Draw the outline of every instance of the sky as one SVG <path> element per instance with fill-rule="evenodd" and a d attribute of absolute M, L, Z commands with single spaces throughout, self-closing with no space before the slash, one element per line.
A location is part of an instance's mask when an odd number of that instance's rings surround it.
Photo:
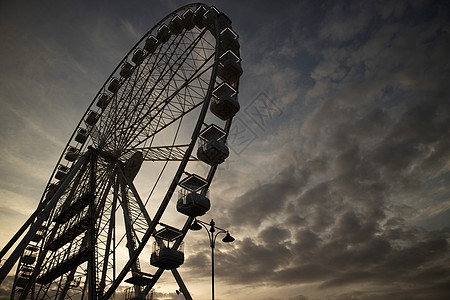
<path fill-rule="evenodd" d="M 239 90 L 240 111 L 234 120 L 229 139 L 231 155 L 219 168 L 210 190 L 212 208 L 201 220 L 214 219 L 218 226 L 228 229 L 237 241 L 226 245 L 218 240 L 215 253 L 216 299 L 275 299 L 327 300 L 350 299 L 366 300 L 385 299 L 448 299 L 450 292 L 450 105 L 448 88 L 450 81 L 450 2 L 443 1 L 207 1 L 229 16 L 239 37 L 243 70 Z M 85 110 L 109 75 L 135 43 L 154 25 L 187 1 L 21 1 L 0 1 L 0 199 L 0 243 L 2 247 L 34 210 L 60 154 Z M 210 299 L 210 250 L 205 232 L 192 232 L 186 238 L 185 251 L 186 261 L 179 271 L 194 299 Z M 183 299 L 174 293 L 176 284 L 171 276 L 164 276 L 155 287 L 162 299 Z"/>

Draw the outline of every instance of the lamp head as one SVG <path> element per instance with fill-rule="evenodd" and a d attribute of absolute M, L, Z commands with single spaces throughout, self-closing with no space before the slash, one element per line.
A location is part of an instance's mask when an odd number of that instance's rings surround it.
<path fill-rule="evenodd" d="M 227 232 L 225 237 L 222 240 L 223 242 L 228 243 L 235 241 L 235 238 L 230 235 L 229 232 Z"/>

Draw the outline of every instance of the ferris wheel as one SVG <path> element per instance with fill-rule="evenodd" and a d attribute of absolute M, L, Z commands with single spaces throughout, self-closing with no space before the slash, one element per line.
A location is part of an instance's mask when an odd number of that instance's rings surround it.
<path fill-rule="evenodd" d="M 157 23 L 125 56 L 103 85 L 76 127 L 58 161 L 35 212 L 2 250 L 0 256 L 4 262 L 0 271 L 0 284 L 17 263 L 10 299 L 110 299 L 124 280 L 131 288 L 126 295 L 127 299 L 144 299 L 165 270 L 170 270 L 186 298 L 191 298 L 176 268 L 184 263 L 183 240 L 194 218 L 205 214 L 210 208 L 208 190 L 218 165 L 229 156 L 227 138 L 233 116 L 239 111 L 238 94 L 239 79 L 242 74 L 238 36 L 231 26 L 231 20 L 215 7 L 198 3 L 181 7 Z M 148 261 L 149 257 L 141 257 L 152 240 L 153 244 L 150 260 L 152 271 L 144 271 L 142 261 Z M 138 191 L 137 184 L 141 174 L 146 174 L 140 182 L 145 182 L 146 198 Z M 168 225 L 165 220 L 176 220 L 182 226 Z"/>

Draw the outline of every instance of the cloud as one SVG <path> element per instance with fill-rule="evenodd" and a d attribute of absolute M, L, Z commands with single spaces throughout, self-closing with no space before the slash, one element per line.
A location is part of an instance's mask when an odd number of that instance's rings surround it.
<path fill-rule="evenodd" d="M 130 35 L 130 38 L 137 41 L 141 39 L 144 34 L 145 33 L 138 32 L 137 30 L 132 23 L 126 20 L 120 20 L 121 23 L 124 30 L 126 34 Z"/>
<path fill-rule="evenodd" d="M 289 198 L 299 192 L 299 191 L 306 182 L 308 175 L 304 173 L 298 173 L 295 167 L 292 166 L 278 174 L 274 180 L 261 186 L 258 186 L 236 199 L 232 205 L 229 214 L 233 223 L 244 225 L 250 225 L 258 227 L 264 219 L 271 217 L 280 213 L 285 203 Z"/>
<path fill-rule="evenodd" d="M 0 286 L 0 298 L 1 300 L 5 300 L 10 299 L 11 293 L 10 288 L 9 288 L 13 283 L 14 277 L 12 276 L 7 276 Z"/>

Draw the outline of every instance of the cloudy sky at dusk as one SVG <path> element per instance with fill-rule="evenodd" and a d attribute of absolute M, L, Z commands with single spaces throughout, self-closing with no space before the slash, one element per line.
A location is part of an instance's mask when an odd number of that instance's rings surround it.
<path fill-rule="evenodd" d="M 241 78 L 239 96 L 241 107 L 230 133 L 231 156 L 219 168 L 210 191 L 212 209 L 201 220 L 214 218 L 218 225 L 231 231 L 236 240 L 232 245 L 218 242 L 216 252 L 216 299 L 331 299 L 394 299 L 448 299 L 450 294 L 450 92 L 450 1 L 208 1 L 229 16 L 239 37 L 244 74 Z M 133 1 L 0 1 L 0 182 L 0 248 L 4 245 L 34 210 L 60 154 L 81 117 L 101 86 L 123 57 L 146 32 L 165 16 L 190 1 Z M 185 240 L 186 261 L 179 271 L 194 299 L 210 299 L 210 251 L 205 232 L 191 232 Z M 174 293 L 177 286 L 168 273 L 155 287 L 169 299 L 183 299 Z"/>

